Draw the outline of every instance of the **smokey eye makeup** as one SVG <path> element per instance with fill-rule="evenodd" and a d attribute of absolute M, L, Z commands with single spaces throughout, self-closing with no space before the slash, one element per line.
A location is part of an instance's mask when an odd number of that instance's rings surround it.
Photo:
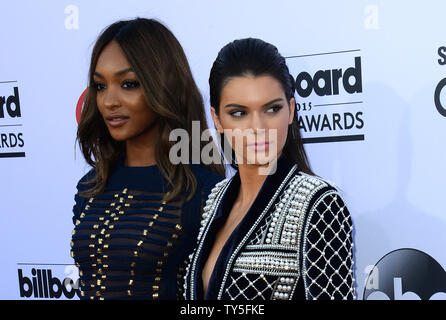
<path fill-rule="evenodd" d="M 105 84 L 98 82 L 93 82 L 93 86 L 94 90 L 98 92 L 103 90 L 104 88 L 105 90 Z"/>
<path fill-rule="evenodd" d="M 122 84 L 122 88 L 127 89 L 136 89 L 140 87 L 140 85 L 139 81 L 133 80 L 125 80 Z"/>
<path fill-rule="evenodd" d="M 276 105 L 268 106 L 265 111 L 265 113 L 270 114 L 275 114 L 279 112 L 283 107 L 283 105 L 277 104 Z M 235 118 L 239 118 L 244 116 L 245 114 L 246 116 L 247 111 L 239 109 L 229 110 L 228 114 Z"/>
<path fill-rule="evenodd" d="M 283 107 L 283 105 L 282 105 L 276 104 L 278 105 L 274 105 L 267 108 L 266 112 L 269 113 L 276 113 L 280 111 Z"/>
<path fill-rule="evenodd" d="M 243 110 L 232 110 L 228 112 L 232 117 L 239 118 L 246 114 L 247 113 Z"/>
<path fill-rule="evenodd" d="M 140 85 L 139 81 L 133 80 L 126 80 L 122 82 L 121 87 L 124 89 L 130 90 L 139 88 L 140 86 Z M 98 82 L 95 81 L 93 84 L 93 88 L 98 92 L 103 90 L 106 89 L 106 85 L 104 83 Z"/>

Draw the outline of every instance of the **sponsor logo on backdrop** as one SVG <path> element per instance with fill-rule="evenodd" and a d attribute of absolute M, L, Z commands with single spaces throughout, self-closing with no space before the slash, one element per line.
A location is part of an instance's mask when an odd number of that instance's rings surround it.
<path fill-rule="evenodd" d="M 296 81 L 298 119 L 304 143 L 314 143 L 364 140 L 364 102 L 362 98 L 363 89 L 362 80 L 362 65 L 360 49 L 310 54 L 286 57 L 288 66 Z"/>
<path fill-rule="evenodd" d="M 17 81 L 0 81 L 0 158 L 25 157 L 24 146 L 25 148 L 24 136 L 22 131 L 23 127 L 22 120 L 22 113 L 20 101 L 19 86 Z"/>
<path fill-rule="evenodd" d="M 443 91 L 446 85 L 446 78 L 445 76 L 437 85 L 434 94 L 434 100 L 437 111 L 443 116 L 446 117 L 446 91 Z M 438 48 L 438 53 L 439 57 L 438 62 L 440 66 L 446 65 L 446 47 L 443 46 Z"/>
<path fill-rule="evenodd" d="M 366 281 L 363 298 L 365 300 L 446 300 L 446 273 L 440 264 L 433 258 L 424 252 L 414 249 L 399 249 L 389 253 L 379 260 L 371 270 Z"/>
<path fill-rule="evenodd" d="M 39 264 L 19 263 L 17 272 L 18 274 L 18 284 L 20 297 L 26 299 L 73 299 L 75 296 L 80 297 L 78 268 L 76 266 L 67 264 Z"/>
<path fill-rule="evenodd" d="M 84 104 L 85 98 L 88 88 L 84 90 L 78 100 L 76 107 L 76 120 L 78 124 L 79 124 L 81 116 L 82 110 Z"/>
<path fill-rule="evenodd" d="M 64 12 L 67 15 L 65 19 L 64 23 L 66 30 L 78 30 L 79 28 L 79 7 L 75 5 L 71 4 L 67 6 L 66 5 Z"/>

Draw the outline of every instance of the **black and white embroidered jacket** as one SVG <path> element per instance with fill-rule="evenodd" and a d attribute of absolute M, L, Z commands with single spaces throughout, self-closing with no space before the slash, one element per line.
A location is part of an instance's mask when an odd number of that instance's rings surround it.
<path fill-rule="evenodd" d="M 335 187 L 324 180 L 301 172 L 283 156 L 278 159 L 276 173 L 267 177 L 253 204 L 243 219 L 226 242 L 217 260 L 210 279 L 206 296 L 203 294 L 202 269 L 212 247 L 216 234 L 226 220 L 239 190 L 240 180 L 238 173 L 230 179 L 223 180 L 214 187 L 207 201 L 204 211 L 196 249 L 189 257 L 190 261 L 184 279 L 184 297 L 189 300 L 202 299 L 228 299 L 232 300 L 277 299 L 283 300 L 300 299 L 355 299 L 353 267 L 353 255 L 352 224 L 349 212 Z"/>

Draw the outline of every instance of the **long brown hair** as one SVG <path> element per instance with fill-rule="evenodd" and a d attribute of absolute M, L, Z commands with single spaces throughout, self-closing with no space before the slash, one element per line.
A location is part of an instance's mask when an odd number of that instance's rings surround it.
<path fill-rule="evenodd" d="M 96 171 L 94 178 L 86 183 L 93 186 L 80 194 L 84 196 L 91 196 L 104 191 L 109 175 L 119 158 L 125 154 L 125 143 L 114 140 L 111 136 L 97 107 L 93 76 L 99 56 L 106 45 L 113 41 L 118 43 L 139 80 L 148 105 L 158 116 L 159 131 L 155 143 L 155 157 L 157 165 L 172 188 L 170 192 L 165 196 L 164 200 L 171 200 L 184 191 L 189 192 L 188 199 L 192 197 L 196 190 L 197 182 L 189 164 L 174 165 L 169 160 L 169 149 L 176 143 L 168 140 L 171 130 L 178 128 L 185 129 L 192 137 L 192 121 L 200 121 L 200 133 L 207 129 L 206 119 L 202 97 L 193 78 L 186 56 L 180 44 L 174 35 L 161 23 L 153 19 L 137 18 L 132 20 L 120 21 L 113 23 L 102 32 L 95 43 L 92 53 L 89 74 L 89 84 L 77 132 L 77 141 L 86 160 Z M 224 177 L 224 167 L 220 164 L 207 165 L 202 163 L 200 158 L 200 163 L 212 171 Z"/>
<path fill-rule="evenodd" d="M 295 86 L 294 79 L 290 74 L 284 58 L 279 52 L 275 46 L 260 39 L 249 38 L 234 41 L 224 46 L 219 52 L 211 70 L 209 79 L 210 91 L 210 102 L 218 115 L 222 89 L 232 77 L 252 75 L 253 76 L 269 75 L 279 81 L 282 86 L 288 101 L 294 98 Z M 288 126 L 288 133 L 286 142 L 282 153 L 297 164 L 300 171 L 313 175 L 303 144 L 299 129 L 297 111 L 296 109 L 292 124 Z M 230 158 L 232 168 L 237 169 L 234 159 L 234 152 L 230 155 L 221 155 Z M 226 138 L 222 135 L 220 139 L 222 143 L 227 143 Z M 223 144 L 222 149 L 227 151 Z"/>

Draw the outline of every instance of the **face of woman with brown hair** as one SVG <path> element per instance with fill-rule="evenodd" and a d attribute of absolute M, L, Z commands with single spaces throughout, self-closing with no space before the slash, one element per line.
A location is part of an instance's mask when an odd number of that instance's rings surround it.
<path fill-rule="evenodd" d="M 119 44 L 115 41 L 111 41 L 103 50 L 99 56 L 93 76 L 95 88 L 97 92 L 96 100 L 99 111 L 111 135 L 115 140 L 128 142 L 136 140 L 151 141 L 156 133 L 156 122 L 157 116 L 147 104 L 141 85 L 135 73 L 124 54 Z"/>
<path fill-rule="evenodd" d="M 220 133 L 224 133 L 234 150 L 238 164 L 245 164 L 266 165 L 281 154 L 287 140 L 288 126 L 293 122 L 295 103 L 293 98 L 288 102 L 284 91 L 279 81 L 268 75 L 262 76 L 239 76 L 229 79 L 221 91 L 219 114 L 217 114 L 215 108 L 211 108 L 212 115 L 217 129 Z"/>

